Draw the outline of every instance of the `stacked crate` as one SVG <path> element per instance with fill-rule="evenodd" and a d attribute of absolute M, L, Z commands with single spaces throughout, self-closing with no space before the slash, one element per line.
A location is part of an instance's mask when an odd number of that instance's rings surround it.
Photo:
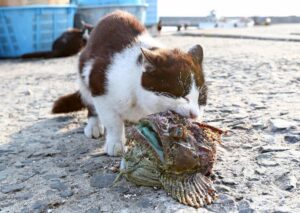
<path fill-rule="evenodd" d="M 71 1 L 67 0 L 0 0 L 0 7 L 3 6 L 21 6 L 30 5 L 34 5 L 41 4 L 39 5 L 56 4 L 67 4 Z"/>
<path fill-rule="evenodd" d="M 51 50 L 53 42 L 65 31 L 69 28 L 72 28 L 74 24 L 74 17 L 76 10 L 76 5 L 62 4 L 66 0 L 50 0 L 46 1 L 40 0 L 0 0 L 1 5 L 0 8 L 0 58 L 8 58 L 17 57 L 27 53 Z M 51 5 L 55 2 L 60 4 L 58 5 Z"/>
<path fill-rule="evenodd" d="M 83 21 L 90 24 L 95 25 L 103 16 L 116 10 L 123 10 L 135 15 L 140 22 L 145 23 L 146 19 L 146 11 L 147 5 L 145 0 L 73 0 L 73 3 L 76 3 L 78 6 L 78 10 L 76 15 L 75 24 L 76 27 L 81 27 L 81 22 Z"/>

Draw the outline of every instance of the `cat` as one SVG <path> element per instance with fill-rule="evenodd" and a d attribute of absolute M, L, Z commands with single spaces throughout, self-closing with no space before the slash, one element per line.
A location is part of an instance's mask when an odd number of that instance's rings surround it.
<path fill-rule="evenodd" d="M 20 57 L 24 59 L 37 58 L 55 58 L 71 56 L 76 54 L 82 50 L 82 48 L 86 45 L 89 35 L 93 28 L 93 26 L 83 22 L 82 24 L 84 28 L 80 29 L 75 29 L 77 28 L 70 29 L 65 32 L 54 41 L 52 45 L 52 51 L 38 52 L 25 54 Z"/>
<path fill-rule="evenodd" d="M 167 49 L 148 34 L 144 26 L 131 14 L 121 11 L 116 11 L 102 18 L 92 32 L 85 48 L 80 55 L 79 64 L 79 91 L 62 97 L 55 101 L 52 109 L 52 113 L 66 113 L 80 110 L 86 107 L 88 111 L 88 121 L 84 131 L 85 135 L 90 138 L 96 138 L 104 134 L 104 126 L 106 131 L 106 139 L 104 150 L 109 156 L 119 156 L 124 150 L 125 135 L 124 130 L 124 121 L 136 121 L 147 115 L 168 110 L 172 110 L 184 116 L 190 117 L 195 119 L 200 116 L 207 99 L 207 89 L 202 68 L 203 50 L 200 45 L 196 45 L 187 52 L 176 49 Z"/>

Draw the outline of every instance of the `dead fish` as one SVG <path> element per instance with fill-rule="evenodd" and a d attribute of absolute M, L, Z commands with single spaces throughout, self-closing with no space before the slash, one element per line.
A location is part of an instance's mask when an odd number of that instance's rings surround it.
<path fill-rule="evenodd" d="M 145 186 L 160 187 L 162 188 L 175 199 L 184 204 L 195 207 L 200 207 L 212 203 L 217 197 L 216 191 L 211 180 L 207 177 L 211 172 L 216 159 L 216 144 L 221 142 L 221 136 L 224 131 L 206 124 L 196 122 L 190 119 L 181 116 L 171 111 L 161 113 L 154 114 L 140 120 L 137 126 L 131 128 L 127 134 L 127 150 L 122 159 L 121 164 L 121 175 L 125 176 L 127 180 L 139 185 Z"/>

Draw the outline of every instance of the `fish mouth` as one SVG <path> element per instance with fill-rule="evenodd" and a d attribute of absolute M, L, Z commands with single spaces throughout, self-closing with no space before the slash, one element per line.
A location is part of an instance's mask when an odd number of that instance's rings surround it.
<path fill-rule="evenodd" d="M 139 132 L 146 140 L 145 140 L 153 149 L 159 158 L 161 162 L 164 162 L 164 156 L 162 144 L 158 135 L 149 123 L 143 122 L 137 126 L 137 128 Z"/>
<path fill-rule="evenodd" d="M 218 197 L 215 189 L 211 180 L 206 177 L 200 173 L 195 173 L 193 174 L 185 174 L 181 176 L 169 174 L 165 174 L 161 175 L 160 180 L 166 192 L 170 194 L 173 198 L 177 200 L 181 203 L 187 205 L 197 208 L 207 205 L 211 204 Z"/>

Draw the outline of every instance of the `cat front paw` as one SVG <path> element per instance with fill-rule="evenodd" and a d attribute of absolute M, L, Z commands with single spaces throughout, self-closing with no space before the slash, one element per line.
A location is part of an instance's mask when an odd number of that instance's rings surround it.
<path fill-rule="evenodd" d="M 106 142 L 104 148 L 105 152 L 110 156 L 121 156 L 123 154 L 124 150 L 123 144 L 119 142 L 118 143 L 114 143 Z"/>
<path fill-rule="evenodd" d="M 97 117 L 90 117 L 86 126 L 84 129 L 84 133 L 86 137 L 91 138 L 98 138 L 104 135 L 104 127 L 99 121 Z"/>

